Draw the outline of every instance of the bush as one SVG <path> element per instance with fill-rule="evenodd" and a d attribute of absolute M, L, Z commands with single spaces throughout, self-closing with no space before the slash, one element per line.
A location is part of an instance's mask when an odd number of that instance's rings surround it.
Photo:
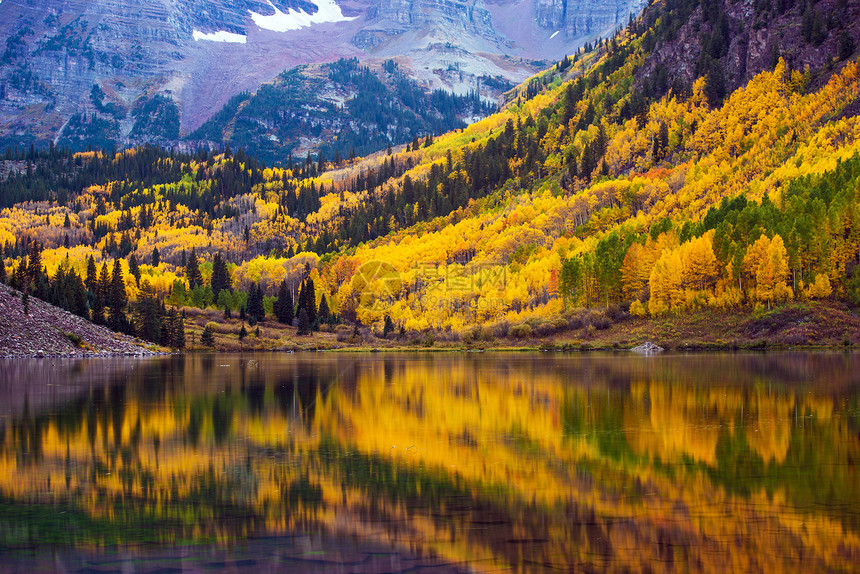
<path fill-rule="evenodd" d="M 590 319 L 590 323 L 595 329 L 600 330 L 604 330 L 609 328 L 613 324 L 612 320 L 608 317 L 604 315 L 600 314 L 593 314 Z"/>
<path fill-rule="evenodd" d="M 495 324 L 492 328 L 493 335 L 497 338 L 503 338 L 508 336 L 510 328 L 510 323 L 507 321 L 502 321 Z"/>
<path fill-rule="evenodd" d="M 339 342 L 347 342 L 352 336 L 353 332 L 353 328 L 347 325 L 339 325 L 335 328 L 336 340 Z"/>
<path fill-rule="evenodd" d="M 512 326 L 509 332 L 511 336 L 516 338 L 523 339 L 531 337 L 533 333 L 532 327 L 525 323 Z"/>
<path fill-rule="evenodd" d="M 545 337 L 550 335 L 554 333 L 555 329 L 551 322 L 541 322 L 534 327 L 534 332 L 540 337 Z"/>

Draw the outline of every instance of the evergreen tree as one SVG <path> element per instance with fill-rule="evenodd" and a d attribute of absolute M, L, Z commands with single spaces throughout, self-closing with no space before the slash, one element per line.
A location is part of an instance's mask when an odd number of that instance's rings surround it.
<path fill-rule="evenodd" d="M 137 284 L 140 285 L 140 273 L 139 264 L 135 254 L 131 253 L 129 260 L 129 270 L 131 274 L 135 279 Z"/>
<path fill-rule="evenodd" d="M 98 271 L 92 254 L 91 253 L 87 259 L 85 285 L 88 291 L 94 295 L 96 294 L 98 285 Z"/>
<path fill-rule="evenodd" d="M 238 337 L 240 341 L 247 337 L 248 334 L 245 325 L 243 324 L 239 332 Z"/>
<path fill-rule="evenodd" d="M 201 346 L 208 347 L 213 347 L 215 343 L 214 334 L 211 328 L 207 324 L 203 330 L 200 337 L 200 342 Z"/>
<path fill-rule="evenodd" d="M 7 283 L 7 274 L 4 259 L 1 253 L 0 255 L 0 283 L 4 283 L 3 284 Z"/>
<path fill-rule="evenodd" d="M 23 310 L 25 315 L 29 315 L 29 295 L 28 290 L 29 289 L 25 288 L 22 294 L 22 302 Z"/>
<path fill-rule="evenodd" d="M 299 311 L 298 318 L 297 335 L 309 335 L 311 332 L 311 323 L 306 310 L 303 306 Z"/>
<path fill-rule="evenodd" d="M 265 313 L 262 287 L 256 284 L 252 284 L 249 290 L 248 295 L 247 308 L 246 312 L 250 322 L 252 319 L 255 323 L 265 320 Z"/>
<path fill-rule="evenodd" d="M 127 325 L 127 320 L 124 310 L 127 303 L 127 297 L 120 259 L 115 259 L 108 292 L 107 305 L 110 310 L 108 318 L 108 326 L 115 331 L 124 331 Z"/>
<path fill-rule="evenodd" d="M 298 307 L 297 313 L 302 309 L 306 311 L 310 324 L 313 325 L 316 320 L 317 312 L 314 281 L 308 277 L 303 283 L 300 291 Z"/>
<path fill-rule="evenodd" d="M 34 241 L 31 245 L 31 248 L 29 254 L 29 264 L 27 268 L 27 277 L 32 285 L 38 285 L 41 279 L 42 267 L 42 248 L 38 241 Z"/>
<path fill-rule="evenodd" d="M 162 325 L 161 308 L 155 292 L 148 281 L 144 280 L 139 293 L 135 311 L 135 327 L 137 335 L 143 339 L 157 344 L 162 342 Z"/>
<path fill-rule="evenodd" d="M 384 325 L 383 330 L 383 337 L 387 338 L 395 329 L 395 326 L 390 316 L 391 315 L 385 315 Z"/>
<path fill-rule="evenodd" d="M 153 267 L 157 267 L 160 263 L 160 253 L 157 247 L 154 247 L 151 256 L 151 263 Z"/>
<path fill-rule="evenodd" d="M 213 262 L 213 267 L 211 281 L 212 292 L 217 299 L 222 290 L 232 290 L 231 280 L 226 263 L 219 252 L 214 255 Z"/>
<path fill-rule="evenodd" d="M 195 248 L 192 248 L 191 252 L 187 259 L 185 267 L 185 274 L 189 284 L 189 288 L 193 290 L 195 288 L 203 284 L 202 275 L 199 269 L 199 262 L 196 253 Z"/>
<path fill-rule="evenodd" d="M 325 294 L 323 294 L 321 298 L 317 315 L 316 322 L 318 326 L 324 324 L 331 324 L 333 319 L 329 308 Z"/>
<path fill-rule="evenodd" d="M 288 289 L 286 281 L 284 279 L 279 288 L 278 297 L 275 303 L 275 307 L 276 317 L 279 322 L 289 325 L 292 324 L 295 314 L 295 307 L 291 291 Z"/>

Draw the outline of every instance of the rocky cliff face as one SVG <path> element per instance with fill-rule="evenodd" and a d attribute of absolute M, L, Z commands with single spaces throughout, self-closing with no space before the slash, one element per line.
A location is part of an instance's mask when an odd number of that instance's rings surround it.
<path fill-rule="evenodd" d="M 535 16 L 539 25 L 545 29 L 563 32 L 569 38 L 579 38 L 597 35 L 627 24 L 631 15 L 637 15 L 644 5 L 642 0 L 616 0 L 608 1 L 582 0 L 535 0 Z"/>
<path fill-rule="evenodd" d="M 717 0 L 704 6 L 696 6 L 671 37 L 659 39 L 654 53 L 637 74 L 637 81 L 656 94 L 664 93 L 674 86 L 688 89 L 696 78 L 705 76 L 710 97 L 721 97 L 732 92 L 761 71 L 773 69 L 778 59 L 783 58 L 789 69 L 801 73 L 806 69 L 821 71 L 799 79 L 810 88 L 825 81 L 838 64 L 856 55 L 860 42 L 860 3 L 843 0 L 820 0 L 816 3 L 782 1 L 753 3 L 742 0 Z"/>
<path fill-rule="evenodd" d="M 400 66 L 429 89 L 442 88 L 461 93 L 486 87 L 478 79 L 499 77 L 517 83 L 539 68 L 532 60 L 556 59 L 575 50 L 587 37 L 607 32 L 626 19 L 642 0 L 521 0 L 346 0 L 3 0 L 0 4 L 0 36 L 7 39 L 0 49 L 0 147 L 49 141 L 79 148 L 130 144 L 150 141 L 169 145 L 172 134 L 188 135 L 237 93 L 253 90 L 292 66 L 354 56 L 372 61 L 395 58 Z M 152 133 L 153 117 L 163 118 L 169 125 Z"/>

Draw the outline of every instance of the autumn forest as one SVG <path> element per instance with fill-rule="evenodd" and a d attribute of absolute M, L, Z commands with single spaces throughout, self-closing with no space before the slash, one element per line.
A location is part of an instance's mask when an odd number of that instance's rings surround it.
<path fill-rule="evenodd" d="M 188 315 L 203 318 L 192 345 L 210 347 L 221 341 L 259 337 L 259 326 L 335 334 L 338 342 L 398 337 L 403 341 L 525 339 L 575 331 L 578 338 L 623 321 L 675 321 L 694 313 L 762 318 L 778 309 L 827 306 L 850 309 L 860 304 L 860 123 L 856 114 L 860 88 L 860 69 L 850 37 L 836 32 L 826 68 L 798 67 L 776 50 L 768 66 L 735 89 L 723 69 L 731 36 L 724 13 L 696 11 L 714 33 L 702 35 L 696 79 L 673 78 L 652 63 L 699 4 L 688 0 L 671 0 L 653 5 L 616 35 L 590 44 L 508 93 L 502 109 L 464 128 L 447 133 L 415 133 L 411 142 L 362 157 L 326 158 L 323 152 L 267 164 L 242 150 L 168 150 L 152 147 L 71 153 L 62 148 L 5 150 L 4 165 L 12 167 L 0 182 L 0 279 L 26 296 L 38 297 L 100 324 L 167 347 L 185 349 Z"/>

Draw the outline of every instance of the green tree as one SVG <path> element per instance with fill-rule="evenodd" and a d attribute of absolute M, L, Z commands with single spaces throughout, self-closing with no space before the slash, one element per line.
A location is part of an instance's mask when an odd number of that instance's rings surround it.
<path fill-rule="evenodd" d="M 199 268 L 199 262 L 196 253 L 195 248 L 192 248 L 191 252 L 187 259 L 185 266 L 185 275 L 189 283 L 189 287 L 193 289 L 203 283 L 202 275 Z"/>
<path fill-rule="evenodd" d="M 135 306 L 135 327 L 137 335 L 143 339 L 155 343 L 162 343 L 162 325 L 161 308 L 155 291 L 147 280 L 143 280 L 137 302 Z"/>
<path fill-rule="evenodd" d="M 140 273 L 139 264 L 135 254 L 131 253 L 129 260 L 129 270 L 131 274 L 135 279 L 137 284 L 140 285 L 140 279 L 141 275 Z"/>
<path fill-rule="evenodd" d="M 285 280 L 284 279 L 279 287 L 278 296 L 275 303 L 275 312 L 277 320 L 282 323 L 289 325 L 292 324 L 295 314 L 295 307 L 291 291 L 289 289 Z"/>
<path fill-rule="evenodd" d="M 254 324 L 265 320 L 264 295 L 261 287 L 256 284 L 251 284 L 248 294 L 247 308 L 246 312 L 249 320 L 249 324 L 252 320 Z"/>
<path fill-rule="evenodd" d="M 214 334 L 212 330 L 209 325 L 206 325 L 203 330 L 200 337 L 200 342 L 201 346 L 208 347 L 214 347 L 215 343 Z"/>
<path fill-rule="evenodd" d="M 151 256 L 151 263 L 153 267 L 157 267 L 160 263 L 160 253 L 157 247 L 154 247 Z"/>
<path fill-rule="evenodd" d="M 232 290 L 232 283 L 227 266 L 220 252 L 215 254 L 213 261 L 213 265 L 211 281 L 212 290 L 217 298 L 222 290 Z"/>
<path fill-rule="evenodd" d="M 88 291 L 95 296 L 98 288 L 98 271 L 92 254 L 91 253 L 87 259 L 85 285 Z"/>
<path fill-rule="evenodd" d="M 302 283 L 300 290 L 297 313 L 302 309 L 305 310 L 311 325 L 316 321 L 317 311 L 315 295 L 315 288 L 313 280 L 309 278 Z"/>
<path fill-rule="evenodd" d="M 108 326 L 115 331 L 123 331 L 127 325 L 127 320 L 124 309 L 127 303 L 127 298 L 121 263 L 119 259 L 115 259 L 108 292 L 107 305 L 110 310 L 108 318 Z"/>
<path fill-rule="evenodd" d="M 322 294 L 316 320 L 318 325 L 331 324 L 333 319 L 332 315 L 329 308 L 325 294 Z"/>
<path fill-rule="evenodd" d="M 299 309 L 298 320 L 297 335 L 309 335 L 311 332 L 311 323 L 308 316 L 307 310 L 303 307 Z"/>

